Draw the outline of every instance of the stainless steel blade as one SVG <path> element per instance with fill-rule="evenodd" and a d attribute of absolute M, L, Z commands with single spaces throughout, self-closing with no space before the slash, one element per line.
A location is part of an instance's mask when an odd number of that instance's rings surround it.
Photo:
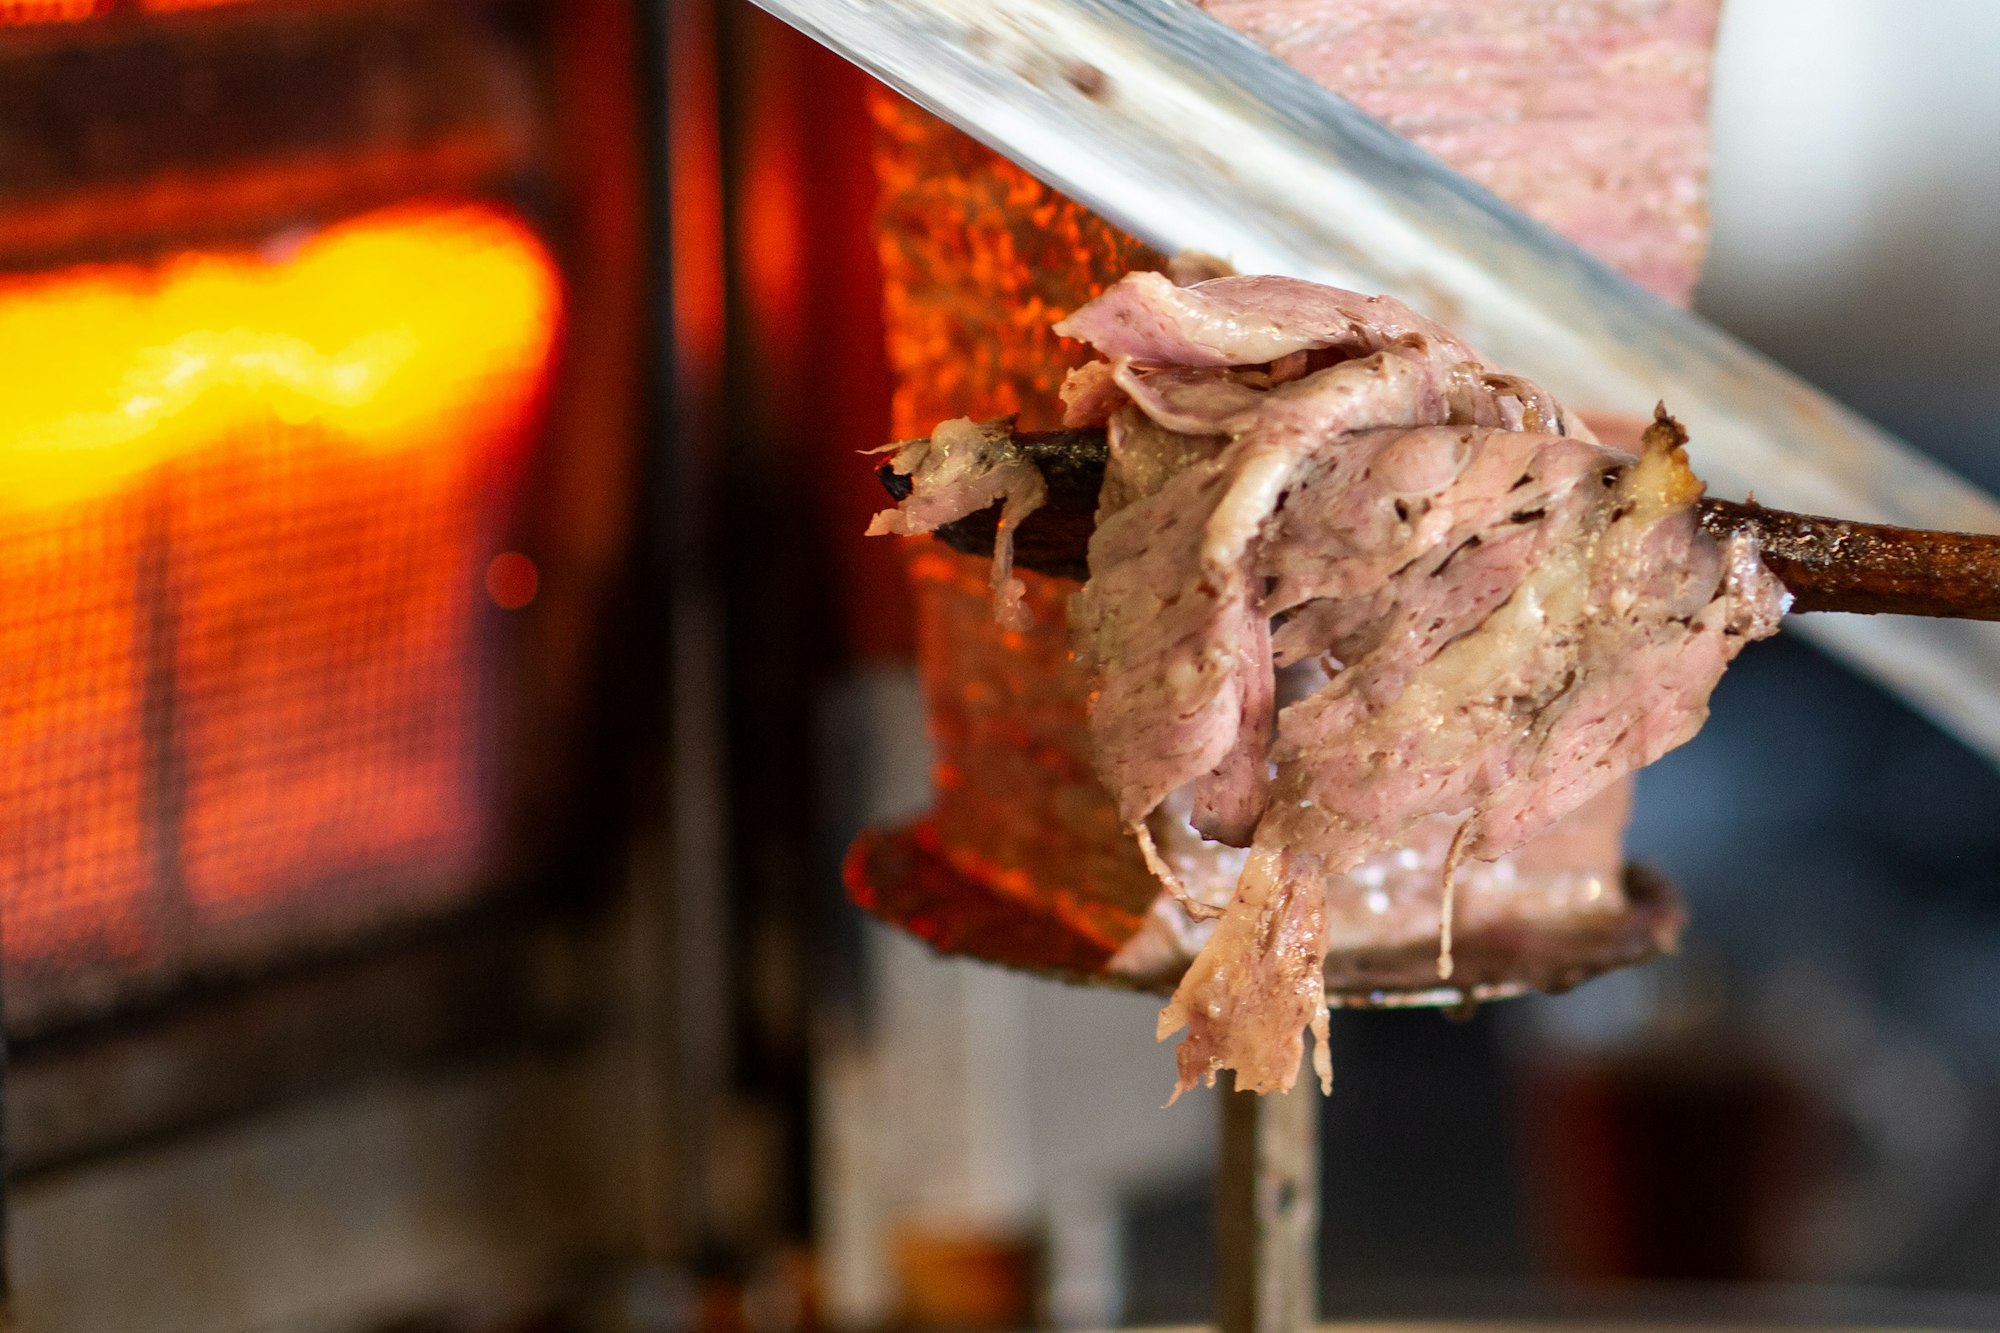
<path fill-rule="evenodd" d="M 1459 331 L 1495 363 L 1535 378 L 1573 406 L 1641 416 L 1662 399 L 1691 429 L 1696 464 L 1716 490 L 1795 510 L 1962 531 L 2000 531 L 2000 503 L 1697 317 L 1665 303 L 1469 181 L 1184 0 L 755 0 L 1159 250 L 1207 250 L 1246 272 L 1282 273 L 1401 298 Z M 2000 761 L 2000 625 L 1821 615 L 1794 625 Z"/>

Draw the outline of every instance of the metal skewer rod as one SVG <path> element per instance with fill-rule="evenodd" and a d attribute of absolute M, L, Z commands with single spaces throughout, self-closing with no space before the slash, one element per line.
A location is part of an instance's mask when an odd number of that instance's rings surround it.
<path fill-rule="evenodd" d="M 1748 528 L 1757 534 L 1765 563 L 1794 594 L 1794 612 L 1836 611 L 2000 622 L 2000 536 L 1936 532 L 1791 513 L 1754 504 L 1705 498 L 1697 503 L 1702 524 L 1716 534 Z M 1021 434 L 1015 442 L 1042 471 L 1049 493 L 1047 503 L 1023 522 L 1016 534 L 1015 564 L 1047 574 L 1081 580 L 1088 573 L 1085 562 L 1106 455 L 1104 431 L 1090 429 Z M 998 506 L 942 527 L 935 535 L 956 549 L 975 554 L 992 554 Z M 886 490 L 898 500 L 908 493 L 909 481 L 884 465 L 878 471 Z"/>

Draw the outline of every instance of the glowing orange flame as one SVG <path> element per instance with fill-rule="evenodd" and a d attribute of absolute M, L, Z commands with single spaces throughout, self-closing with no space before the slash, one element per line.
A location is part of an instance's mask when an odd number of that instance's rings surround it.
<path fill-rule="evenodd" d="M 113 0 L 0 0 L 0 28 L 77 22 L 98 16 L 110 9 Z"/>
<path fill-rule="evenodd" d="M 11 575 L 0 613 L 0 899 L 12 988 L 27 960 L 71 969 L 119 958 L 162 968 L 238 949 L 224 925 L 280 911 L 292 934 L 329 930 L 463 895 L 485 837 L 477 616 L 491 610 L 482 583 L 501 542 L 494 511 L 540 401 L 560 316 L 560 288 L 551 258 L 521 222 L 490 207 L 443 205 L 382 211 L 258 253 L 190 253 L 155 264 L 86 268 L 0 283 L 0 358 L 9 386 L 0 420 L 0 563 Z"/>
<path fill-rule="evenodd" d="M 530 234 L 489 209 L 464 208 L 378 214 L 322 232 L 286 255 L 185 255 L 155 267 L 107 266 L 0 284 L 0 360 L 10 379 L 7 410 L 0 422 L 0 510 L 67 504 L 118 489 L 146 470 L 201 450 L 242 427 L 265 421 L 324 427 L 364 453 L 393 453 L 423 447 L 487 417 L 511 420 L 521 403 L 467 397 L 467 381 L 537 374 L 548 349 L 558 299 L 553 268 Z"/>

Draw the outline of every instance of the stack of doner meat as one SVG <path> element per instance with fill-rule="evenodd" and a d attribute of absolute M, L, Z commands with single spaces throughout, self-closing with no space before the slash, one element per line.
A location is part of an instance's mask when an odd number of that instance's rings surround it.
<path fill-rule="evenodd" d="M 1104 947 L 1072 972 L 1172 990 L 1159 1036 L 1179 1035 L 1179 1091 L 1231 1069 L 1238 1089 L 1289 1089 L 1311 1032 L 1321 1085 L 1328 1084 L 1327 1004 L 1447 1003 L 1570 984 L 1675 946 L 1683 917 L 1667 886 L 1621 867 L 1631 774 L 1696 733 L 1718 678 L 1744 644 L 1775 632 L 1791 597 L 1761 546 L 1772 525 L 1716 523 L 1667 411 L 1590 423 L 1402 302 L 1272 276 L 1237 276 L 1202 256 L 1165 263 L 912 111 L 884 104 L 891 346 L 902 381 L 897 446 L 884 471 L 901 502 L 876 520 L 879 533 L 983 530 L 989 558 L 924 553 L 918 567 L 925 681 L 946 782 L 910 843 L 963 877 L 1061 916 Z M 1659 6 L 1404 3 L 1375 7 L 1215 0 L 1210 11 L 1662 294 L 1684 301 L 1699 265 L 1711 0 L 1672 0 Z M 1088 519 L 1066 553 L 1049 517 L 1082 475 Z M 863 901 L 879 900 L 883 843 L 864 837 L 849 865 Z M 1019 263 L 1055 229 L 1074 241 L 1068 265 Z M 933 243 L 950 207 L 964 212 L 948 253 Z"/>

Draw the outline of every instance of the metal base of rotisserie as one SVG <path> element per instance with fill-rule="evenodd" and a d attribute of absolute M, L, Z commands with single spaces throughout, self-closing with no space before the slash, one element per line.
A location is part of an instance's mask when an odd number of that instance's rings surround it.
<path fill-rule="evenodd" d="M 1123 940 L 1107 939 L 1053 905 L 1027 900 L 952 864 L 926 820 L 894 828 L 864 830 L 851 845 L 842 870 L 852 900 L 879 918 L 914 934 L 945 954 L 970 957 L 1070 982 L 1169 993 L 1178 977 L 1130 978 L 1105 971 Z M 1646 866 L 1627 864 L 1622 883 L 1629 906 L 1611 929 L 1598 929 L 1561 947 L 1524 951 L 1518 940 L 1487 940 L 1476 932 L 1462 932 L 1453 949 L 1460 983 L 1435 982 L 1436 950 L 1431 944 L 1329 959 L 1328 1003 L 1337 1008 L 1456 1008 L 1533 992 L 1559 993 L 1610 970 L 1637 963 L 1671 949 L 1685 917 L 1678 895 L 1664 876 Z M 1538 965 L 1527 975 L 1508 965 L 1528 951 L 1539 955 Z"/>

